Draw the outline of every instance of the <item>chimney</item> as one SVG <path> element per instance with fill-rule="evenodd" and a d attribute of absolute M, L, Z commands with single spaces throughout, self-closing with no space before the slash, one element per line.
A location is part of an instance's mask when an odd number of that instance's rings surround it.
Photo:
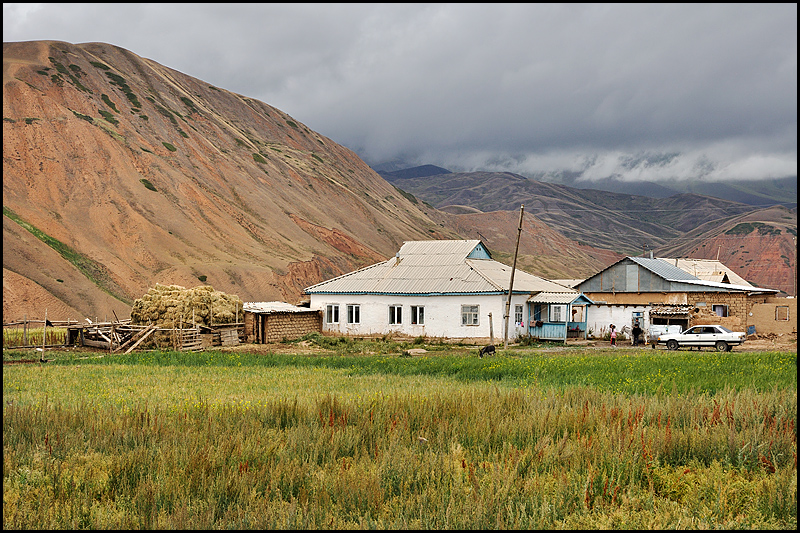
<path fill-rule="evenodd" d="M 395 266 L 399 265 L 400 261 L 399 251 L 398 253 L 397 251 L 395 258 Z"/>

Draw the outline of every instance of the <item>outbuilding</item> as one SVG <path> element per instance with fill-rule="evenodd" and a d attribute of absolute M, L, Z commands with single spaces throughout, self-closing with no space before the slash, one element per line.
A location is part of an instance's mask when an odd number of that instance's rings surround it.
<path fill-rule="evenodd" d="M 294 340 L 307 334 L 322 331 L 322 320 L 321 313 L 308 307 L 301 307 L 278 301 L 264 302 L 244 303 L 245 334 L 248 342 L 259 344 L 277 343 L 286 340 Z"/>

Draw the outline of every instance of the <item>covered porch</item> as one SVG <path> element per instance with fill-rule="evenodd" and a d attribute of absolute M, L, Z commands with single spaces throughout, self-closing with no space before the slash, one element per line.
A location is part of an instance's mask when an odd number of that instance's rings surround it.
<path fill-rule="evenodd" d="M 569 338 L 586 339 L 587 308 L 594 303 L 582 293 L 564 293 L 542 292 L 530 297 L 527 301 L 529 321 L 528 335 L 541 340 L 565 341 Z"/>

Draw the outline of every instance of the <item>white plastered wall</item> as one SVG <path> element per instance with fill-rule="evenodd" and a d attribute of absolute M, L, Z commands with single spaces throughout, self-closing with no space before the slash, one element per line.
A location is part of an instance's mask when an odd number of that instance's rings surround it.
<path fill-rule="evenodd" d="M 380 335 L 392 333 L 416 337 L 421 336 L 432 338 L 490 338 L 492 332 L 496 343 L 502 342 L 504 337 L 505 295 L 443 295 L 431 296 L 347 295 L 311 294 L 311 309 L 320 309 L 323 313 L 323 332 L 356 336 Z M 515 295 L 512 299 L 509 322 L 509 342 L 525 331 L 514 326 L 514 305 L 523 305 L 525 326 L 528 322 L 526 301 L 529 295 Z M 462 325 L 461 305 L 478 305 L 479 325 Z M 389 325 L 389 308 L 393 305 L 402 305 L 402 324 Z M 347 305 L 360 305 L 360 324 L 347 324 Z M 411 306 L 424 306 L 424 325 L 411 324 Z M 339 323 L 328 323 L 325 310 L 329 304 L 339 305 Z M 490 332 L 489 312 L 492 316 Z"/>

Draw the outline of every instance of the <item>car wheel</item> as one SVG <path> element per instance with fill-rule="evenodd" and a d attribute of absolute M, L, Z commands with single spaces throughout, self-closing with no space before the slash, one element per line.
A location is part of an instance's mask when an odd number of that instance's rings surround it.
<path fill-rule="evenodd" d="M 677 350 L 679 346 L 678 342 L 673 339 L 668 341 L 666 345 L 668 350 Z"/>
<path fill-rule="evenodd" d="M 720 352 L 728 351 L 729 347 L 727 343 L 723 341 L 717 341 L 715 345 L 717 351 Z"/>

